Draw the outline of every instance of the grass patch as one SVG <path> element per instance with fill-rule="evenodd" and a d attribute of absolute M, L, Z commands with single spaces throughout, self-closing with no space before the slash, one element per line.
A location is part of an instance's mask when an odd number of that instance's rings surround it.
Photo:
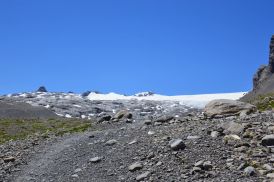
<path fill-rule="evenodd" d="M 13 140 L 19 140 L 24 139 L 30 136 L 38 134 L 38 135 L 45 136 L 45 137 L 51 134 L 57 135 L 58 136 L 63 135 L 67 133 L 83 132 L 87 130 L 87 129 L 91 127 L 91 121 L 83 120 L 61 119 L 37 120 L 32 120 L 12 119 L 0 119 L 0 144 L 2 144 L 8 141 Z"/>
<path fill-rule="evenodd" d="M 248 102 L 254 105 L 258 108 L 259 111 L 271 110 L 274 109 L 274 93 L 267 93 L 269 94 L 261 95 L 258 96 L 252 100 L 251 100 Z"/>

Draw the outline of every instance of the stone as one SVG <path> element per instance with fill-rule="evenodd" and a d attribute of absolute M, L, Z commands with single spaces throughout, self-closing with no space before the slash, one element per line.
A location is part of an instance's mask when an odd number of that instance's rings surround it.
<path fill-rule="evenodd" d="M 203 170 L 199 167 L 193 167 L 192 170 L 194 172 L 201 172 Z"/>
<path fill-rule="evenodd" d="M 247 166 L 247 164 L 246 163 L 242 163 L 238 166 L 237 170 L 242 170 L 246 168 Z"/>
<path fill-rule="evenodd" d="M 156 133 L 153 131 L 148 131 L 148 135 L 154 135 Z"/>
<path fill-rule="evenodd" d="M 245 153 L 247 151 L 248 147 L 244 146 L 239 146 L 241 147 L 234 148 L 235 153 L 236 152 L 240 152 Z"/>
<path fill-rule="evenodd" d="M 267 135 L 262 138 L 261 144 L 264 146 L 274 146 L 274 134 L 270 135 Z"/>
<path fill-rule="evenodd" d="M 74 174 L 70 177 L 74 178 L 78 178 L 80 177 L 76 174 Z"/>
<path fill-rule="evenodd" d="M 150 172 L 148 171 L 146 172 L 145 172 L 137 176 L 136 179 L 137 181 L 141 181 L 148 177 L 150 174 Z"/>
<path fill-rule="evenodd" d="M 206 170 L 207 171 L 212 169 L 213 167 L 212 163 L 210 162 L 212 161 L 207 161 L 201 160 L 197 162 L 194 164 L 194 167 L 197 167 L 203 169 L 201 170 Z"/>
<path fill-rule="evenodd" d="M 160 161 L 156 163 L 156 166 L 161 166 L 163 163 Z"/>
<path fill-rule="evenodd" d="M 174 139 L 176 140 L 172 140 L 170 143 L 170 145 L 171 149 L 176 151 L 177 150 L 181 150 L 185 149 L 186 146 L 185 145 L 182 139 Z"/>
<path fill-rule="evenodd" d="M 272 171 L 273 169 L 273 167 L 272 166 L 268 164 L 264 164 L 263 167 L 264 169 L 268 171 Z"/>
<path fill-rule="evenodd" d="M 212 138 L 216 138 L 220 136 L 221 135 L 220 132 L 216 131 L 212 131 L 211 134 L 210 134 Z"/>
<path fill-rule="evenodd" d="M 15 157 L 11 157 L 13 156 L 9 157 L 3 158 L 3 160 L 5 163 L 14 162 L 15 161 Z"/>
<path fill-rule="evenodd" d="M 215 117 L 216 116 L 231 116 L 238 115 L 243 111 L 247 111 L 250 113 L 255 111 L 256 109 L 257 108 L 253 105 L 246 103 L 238 101 L 232 100 L 222 99 L 218 99 L 220 100 L 214 100 L 210 102 L 205 106 L 204 111 L 205 115 L 211 118 Z"/>
<path fill-rule="evenodd" d="M 258 173 L 261 175 L 266 175 L 267 173 L 267 171 L 265 170 L 258 170 Z"/>
<path fill-rule="evenodd" d="M 234 122 L 235 121 L 229 121 L 231 122 L 227 122 L 223 123 L 221 127 L 224 129 L 224 133 L 227 134 L 235 134 L 237 135 L 243 132 L 244 130 L 244 126 L 242 124 Z"/>
<path fill-rule="evenodd" d="M 133 115 L 128 111 L 126 110 L 122 110 L 117 113 L 115 115 L 112 119 L 114 120 L 117 119 L 115 120 L 126 119 L 131 119 Z"/>
<path fill-rule="evenodd" d="M 224 136 L 223 140 L 225 144 L 232 145 L 237 144 L 240 140 L 241 142 L 241 138 L 237 135 L 228 135 Z"/>
<path fill-rule="evenodd" d="M 133 120 L 131 119 L 126 119 L 126 123 L 133 123 Z"/>
<path fill-rule="evenodd" d="M 77 170 L 76 168 L 74 172 L 77 173 L 82 171 L 82 169 L 81 168 L 77 168 Z"/>
<path fill-rule="evenodd" d="M 118 144 L 118 141 L 114 139 L 110 140 L 105 143 L 105 145 L 110 146 L 112 146 L 116 144 L 117 142 Z"/>
<path fill-rule="evenodd" d="M 111 116 L 110 115 L 106 115 L 101 117 L 96 121 L 99 123 L 101 123 L 105 121 L 110 121 L 111 120 Z"/>
<path fill-rule="evenodd" d="M 130 145 L 137 143 L 137 140 L 134 140 L 128 143 Z"/>
<path fill-rule="evenodd" d="M 89 161 L 93 163 L 97 163 L 101 161 L 103 159 L 100 157 L 93 157 L 95 158 L 91 158 Z"/>
<path fill-rule="evenodd" d="M 249 166 L 244 169 L 244 174 L 248 176 L 253 176 L 255 173 L 255 168 L 251 166 Z"/>
<path fill-rule="evenodd" d="M 200 167 L 201 168 L 203 166 L 204 160 L 201 160 L 197 162 L 193 165 L 196 167 Z"/>
<path fill-rule="evenodd" d="M 202 137 L 198 136 L 188 136 L 187 139 L 189 140 L 193 140 L 200 139 Z"/>
<path fill-rule="evenodd" d="M 212 163 L 210 162 L 212 161 L 205 161 L 203 164 L 203 169 L 207 171 L 212 169 L 213 167 Z"/>
<path fill-rule="evenodd" d="M 274 173 L 268 173 L 267 175 L 267 179 L 268 178 L 274 179 Z"/>
<path fill-rule="evenodd" d="M 149 125 L 153 124 L 152 123 L 152 121 L 150 120 L 146 120 L 145 119 L 144 124 Z"/>
<path fill-rule="evenodd" d="M 160 117 L 155 119 L 154 122 L 157 123 L 165 123 L 170 121 L 175 118 L 172 117 L 174 116 L 168 116 L 164 115 Z"/>
<path fill-rule="evenodd" d="M 133 172 L 139 170 L 143 168 L 143 166 L 140 162 L 136 162 L 132 164 L 128 167 L 129 171 Z"/>
<path fill-rule="evenodd" d="M 147 155 L 147 159 L 151 159 L 156 156 L 155 155 L 153 152 L 151 152 Z"/>

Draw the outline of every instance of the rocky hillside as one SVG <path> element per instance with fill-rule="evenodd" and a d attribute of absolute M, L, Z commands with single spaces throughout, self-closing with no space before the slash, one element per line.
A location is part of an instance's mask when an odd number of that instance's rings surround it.
<path fill-rule="evenodd" d="M 97 123 L 93 129 L 85 133 L 71 135 L 44 141 L 38 140 L 12 141 L 0 146 L 0 181 L 89 181 L 100 182 L 117 181 L 121 182 L 136 181 L 162 182 L 199 181 L 238 181 L 242 182 L 251 181 L 269 181 L 274 178 L 274 160 L 273 156 L 274 136 L 274 115 L 271 111 L 260 113 L 255 111 L 254 106 L 236 101 L 218 100 L 207 105 L 204 115 L 200 110 L 186 112 L 183 116 L 179 110 L 170 108 L 171 112 L 159 112 L 158 117 L 151 118 L 150 109 L 145 112 L 139 108 L 122 110 L 110 115 L 97 116 Z M 151 103 L 146 103 L 152 107 Z"/>
<path fill-rule="evenodd" d="M 274 35 L 273 35 L 270 42 L 269 62 L 269 64 L 267 65 L 263 65 L 258 69 L 253 78 L 253 90 L 247 94 L 242 98 L 240 99 L 243 101 L 251 101 L 256 100 L 257 97 L 261 95 L 265 95 L 270 93 L 274 93 Z"/>

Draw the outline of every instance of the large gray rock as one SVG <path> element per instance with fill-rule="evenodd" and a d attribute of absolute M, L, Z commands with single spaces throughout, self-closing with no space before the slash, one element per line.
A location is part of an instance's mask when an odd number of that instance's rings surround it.
<path fill-rule="evenodd" d="M 230 122 L 225 122 L 221 124 L 220 125 L 220 126 L 224 131 L 225 134 L 235 134 L 237 135 L 243 132 L 244 130 L 244 125 L 241 123 L 237 123 L 233 121 L 228 121 Z"/>
<path fill-rule="evenodd" d="M 246 103 L 238 101 L 233 100 L 221 99 L 219 100 L 214 100 L 210 102 L 206 105 L 204 110 L 205 114 L 209 117 L 213 117 L 221 115 L 222 116 L 229 116 L 238 115 L 243 112 L 247 112 L 248 113 L 252 112 L 256 110 L 256 107 L 253 105 Z"/>
<path fill-rule="evenodd" d="M 128 167 L 129 171 L 133 172 L 139 170 L 143 168 L 143 166 L 140 162 L 136 162 L 132 164 Z"/>
<path fill-rule="evenodd" d="M 267 135 L 262 138 L 262 145 L 265 146 L 274 146 L 274 135 L 273 134 L 271 135 Z"/>
<path fill-rule="evenodd" d="M 169 146 L 170 144 L 171 149 L 176 151 L 177 150 L 181 150 L 185 149 L 186 146 L 185 145 L 182 139 L 177 139 L 170 141 Z"/>
<path fill-rule="evenodd" d="M 122 110 L 120 111 L 114 115 L 115 116 L 111 119 L 115 120 L 126 119 L 131 119 L 132 118 L 132 114 L 128 111 L 126 110 Z"/>

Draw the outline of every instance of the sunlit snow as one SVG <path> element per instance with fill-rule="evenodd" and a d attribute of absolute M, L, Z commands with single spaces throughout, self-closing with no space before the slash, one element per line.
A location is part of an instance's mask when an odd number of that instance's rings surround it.
<path fill-rule="evenodd" d="M 210 94 L 190 95 L 189 95 L 168 96 L 156 94 L 148 96 L 141 97 L 135 96 L 127 96 L 114 93 L 104 94 L 100 94 L 92 93 L 87 97 L 91 100 L 129 100 L 133 99 L 140 100 L 161 101 L 176 101 L 180 103 L 181 105 L 185 105 L 187 106 L 201 108 L 203 107 L 209 102 L 216 99 L 227 99 L 236 100 L 242 97 L 247 92 L 239 92 L 235 93 L 228 93 Z"/>

